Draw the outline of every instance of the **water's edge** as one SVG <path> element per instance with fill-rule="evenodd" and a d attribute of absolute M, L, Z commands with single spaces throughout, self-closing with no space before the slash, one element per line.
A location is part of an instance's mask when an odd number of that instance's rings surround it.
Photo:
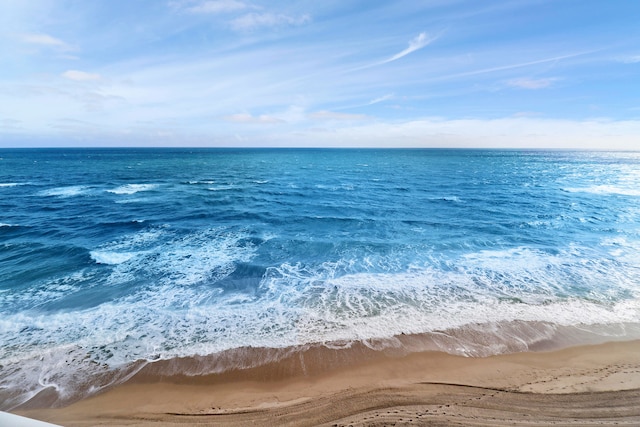
<path fill-rule="evenodd" d="M 385 358 L 400 358 L 414 353 L 433 352 L 465 357 L 487 357 L 524 352 L 545 352 L 580 346 L 640 339 L 640 324 L 562 326 L 545 322 L 513 321 L 494 324 L 471 324 L 459 329 L 438 331 L 421 334 L 405 334 L 383 339 L 371 339 L 358 341 L 314 343 L 281 348 L 242 347 L 214 354 L 154 360 L 139 360 L 114 369 L 106 367 L 99 375 L 76 384 L 79 388 L 72 390 L 62 390 L 52 385 L 43 387 L 26 398 L 22 395 L 12 395 L 9 391 L 0 390 L 0 399 L 4 402 L 2 410 L 23 410 L 65 406 L 107 391 L 124 384 L 165 382 L 203 385 L 242 381 L 273 382 L 298 377 L 311 377 Z"/>

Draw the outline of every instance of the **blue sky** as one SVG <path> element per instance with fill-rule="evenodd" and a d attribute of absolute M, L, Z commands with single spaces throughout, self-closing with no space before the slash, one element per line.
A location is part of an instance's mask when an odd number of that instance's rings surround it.
<path fill-rule="evenodd" d="M 531 147 L 640 149 L 640 1 L 630 0 L 474 0 L 372 1 L 149 0 L 0 0 L 0 146 L 244 146 Z"/>

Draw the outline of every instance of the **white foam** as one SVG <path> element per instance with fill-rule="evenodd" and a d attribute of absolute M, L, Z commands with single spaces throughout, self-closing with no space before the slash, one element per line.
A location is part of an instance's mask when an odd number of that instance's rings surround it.
<path fill-rule="evenodd" d="M 115 251 L 133 251 L 149 247 L 149 245 L 155 245 L 159 240 L 163 239 L 168 232 L 166 227 L 155 227 L 135 232 L 137 233 L 128 234 L 114 241 L 102 245 L 98 250 Z"/>
<path fill-rule="evenodd" d="M 601 246 L 608 249 L 610 255 L 621 262 L 627 263 L 630 265 L 640 265 L 640 241 L 631 241 L 624 237 L 614 237 L 616 238 L 602 239 Z"/>
<path fill-rule="evenodd" d="M 610 185 L 597 185 L 599 186 L 581 187 L 576 187 L 564 188 L 565 191 L 570 192 L 581 192 L 594 194 L 611 195 L 639 196 L 640 196 L 640 190 L 636 188 L 627 188 L 618 186 Z"/>
<path fill-rule="evenodd" d="M 23 289 L 7 289 L 0 299 L 0 306 L 10 307 L 14 310 L 19 307 L 24 306 L 35 308 L 69 296 L 80 288 L 86 289 L 96 285 L 94 274 L 88 271 L 81 271 L 62 277 L 55 278 L 48 283 L 44 283 L 34 287 L 30 287 Z"/>
<path fill-rule="evenodd" d="M 38 193 L 43 196 L 50 196 L 63 198 L 76 196 L 86 194 L 90 188 L 86 186 L 68 186 L 66 187 L 60 187 L 42 191 L 43 192 Z"/>
<path fill-rule="evenodd" d="M 226 191 L 235 189 L 236 187 L 232 185 L 221 185 L 216 187 L 212 187 L 206 188 L 210 191 Z"/>
<path fill-rule="evenodd" d="M 91 251 L 90 256 L 99 264 L 117 265 L 127 261 L 134 257 L 136 253 L 119 252 L 107 251 Z"/>
<path fill-rule="evenodd" d="M 193 185 L 197 185 L 201 184 L 208 185 L 212 185 L 216 183 L 215 181 L 211 180 L 204 180 L 202 181 L 188 181 L 188 184 Z"/>
<path fill-rule="evenodd" d="M 24 185 L 24 183 L 0 183 L 0 188 L 13 187 L 21 185 Z"/>
<path fill-rule="evenodd" d="M 617 262 L 591 260 L 586 248 L 573 247 L 562 253 L 551 254 L 526 248 L 475 252 L 450 261 L 431 260 L 406 266 L 392 255 L 327 262 L 318 265 L 284 264 L 267 269 L 257 289 L 223 289 L 216 282 L 232 273 L 236 262 L 248 262 L 256 256 L 256 248 L 247 242 L 248 234 L 242 230 L 215 228 L 182 235 L 168 227 L 139 232 L 109 243 L 93 252 L 137 254 L 114 264 L 106 283 L 120 284 L 141 272 L 156 278 L 135 291 L 117 299 L 86 310 L 41 314 L 30 312 L 11 314 L 0 318 L 0 359 L 3 365 L 3 382 L 32 392 L 44 387 L 57 387 L 61 392 L 102 383 L 90 379 L 137 361 L 212 354 L 242 347 L 282 348 L 317 343 L 345 343 L 360 340 L 377 349 L 376 341 L 403 334 L 435 333 L 485 327 L 485 336 L 492 333 L 491 327 L 506 322 L 540 322 L 588 329 L 594 325 L 640 324 L 640 271 L 629 269 L 620 272 Z M 528 330 L 519 335 L 517 329 L 502 341 L 486 343 L 473 334 L 463 337 L 441 336 L 441 350 L 466 355 L 485 355 L 522 349 L 541 337 Z M 568 286 L 583 285 L 593 292 L 579 298 Z M 611 244 L 624 245 L 625 241 L 612 239 Z"/>
<path fill-rule="evenodd" d="M 19 225 L 4 223 L 0 223 L 0 227 L 15 227 Z"/>
<path fill-rule="evenodd" d="M 129 195 L 134 194 L 140 192 L 153 190 L 159 186 L 156 184 L 127 184 L 118 187 L 114 189 L 108 190 L 106 191 L 118 195 Z"/>
<path fill-rule="evenodd" d="M 127 277 L 132 278 L 139 274 L 147 274 L 158 277 L 158 284 L 166 283 L 188 285 L 208 280 L 213 281 L 225 276 L 233 271 L 234 263 L 247 261 L 255 253 L 255 248 L 250 244 L 238 244 L 247 237 L 245 233 L 223 229 L 209 229 L 186 235 L 181 235 L 166 227 L 164 228 L 155 228 L 139 232 L 101 246 L 91 253 L 93 258 L 117 266 L 113 273 L 112 282 L 117 283 Z"/>
<path fill-rule="evenodd" d="M 554 295 L 549 286 L 540 288 L 538 283 L 527 283 L 528 277 L 515 288 L 511 299 L 507 290 L 499 282 L 491 289 L 485 289 L 492 284 L 486 277 L 468 272 L 445 272 L 429 269 L 396 274 L 384 273 L 361 273 L 330 278 L 320 272 L 310 272 L 303 267 L 289 265 L 268 272 L 263 283 L 285 306 L 298 307 L 304 314 L 295 320 L 295 334 L 302 342 L 383 338 L 404 333 L 421 333 L 458 328 L 475 323 L 493 323 L 515 321 L 538 321 L 564 325 L 595 324 L 614 324 L 640 321 L 640 299 L 628 300 L 613 304 L 597 303 L 578 298 L 567 299 Z M 287 291 L 277 291 L 285 286 Z M 507 280 L 515 280 L 508 275 Z"/>

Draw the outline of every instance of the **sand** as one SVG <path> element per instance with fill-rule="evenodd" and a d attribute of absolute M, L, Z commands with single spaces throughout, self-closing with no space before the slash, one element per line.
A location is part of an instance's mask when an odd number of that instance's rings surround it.
<path fill-rule="evenodd" d="M 177 425 L 354 426 L 462 425 L 469 426 L 534 425 L 577 426 L 608 425 L 640 425 L 640 340 L 575 347 L 549 352 L 530 352 L 479 358 L 460 357 L 436 352 L 415 353 L 403 356 L 364 352 L 359 356 L 352 352 L 347 363 L 339 351 L 321 350 L 291 357 L 284 361 L 253 369 L 199 377 L 163 377 L 152 371 L 144 372 L 129 382 L 103 393 L 62 408 L 15 410 L 18 414 L 66 426 L 173 426 Z"/>

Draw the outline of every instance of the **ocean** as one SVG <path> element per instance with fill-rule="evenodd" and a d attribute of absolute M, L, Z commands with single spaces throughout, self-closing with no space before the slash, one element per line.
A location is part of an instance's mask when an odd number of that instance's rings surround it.
<path fill-rule="evenodd" d="M 555 345 L 640 338 L 640 152 L 593 152 L 501 150 L 201 149 L 6 149 L 0 150 L 0 409 L 9 410 L 40 396 L 52 406 L 65 404 L 127 380 L 146 366 L 183 358 L 206 356 L 196 370 L 182 372 L 173 365 L 174 374 L 199 375 L 259 365 L 285 354 L 315 347 L 342 350 L 357 344 L 380 352 L 434 350 L 473 357 L 546 348 Z"/>

